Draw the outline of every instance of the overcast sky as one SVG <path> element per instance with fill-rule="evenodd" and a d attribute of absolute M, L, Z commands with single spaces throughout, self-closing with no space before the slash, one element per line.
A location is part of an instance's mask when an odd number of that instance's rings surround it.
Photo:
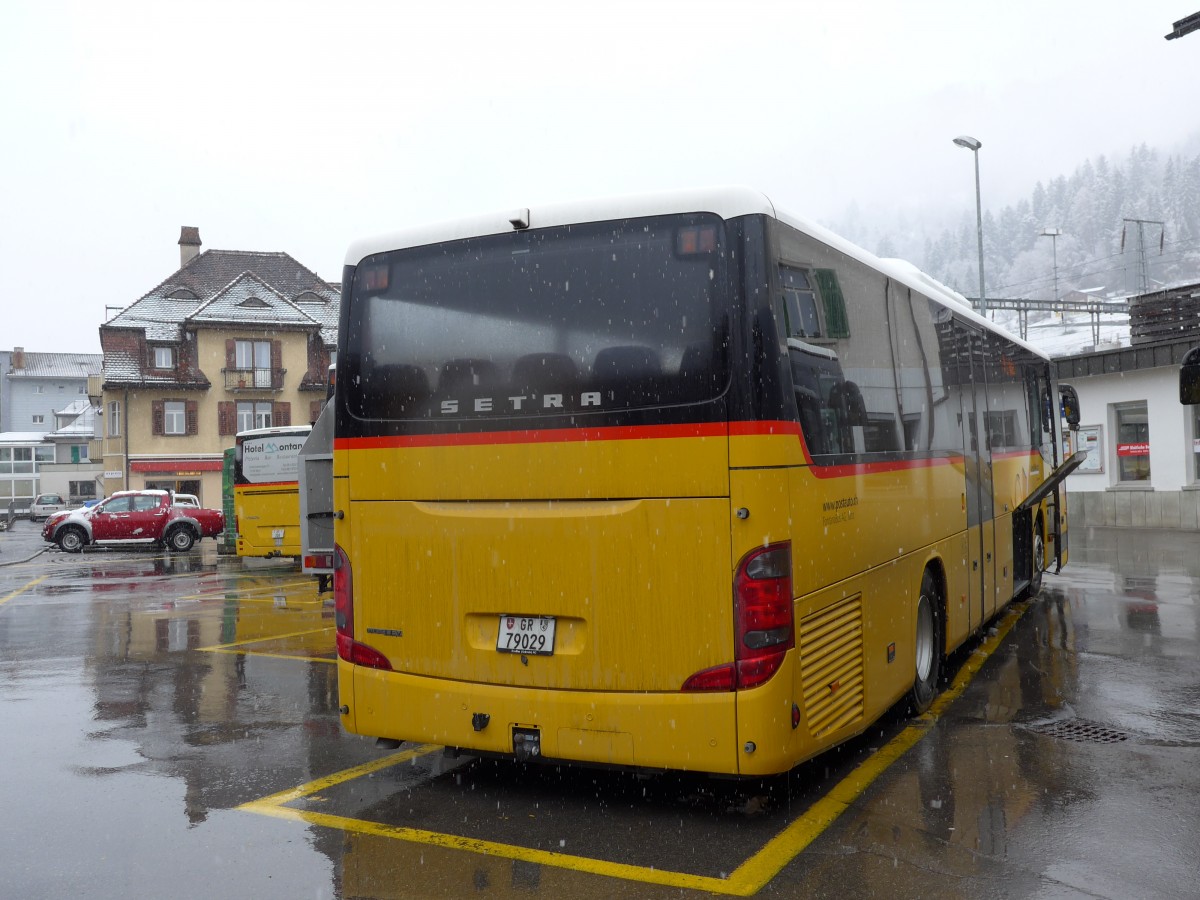
<path fill-rule="evenodd" d="M 1199 131 L 1200 32 L 1167 42 L 1172 22 L 1200 9 L 1200 0 L 1008 0 L 1004 3 L 933 2 L 672 2 L 611 0 L 588 8 L 577 2 L 443 3 L 423 13 L 402 2 L 110 2 L 4 3 L 0 22 L 0 349 L 97 352 L 106 307 L 125 307 L 177 270 L 180 225 L 197 225 L 205 248 L 287 252 L 326 279 L 339 280 L 344 250 L 355 237 L 470 213 L 606 194 L 732 183 L 756 186 L 792 213 L 829 222 L 847 209 L 974 210 L 972 155 L 950 142 L 961 133 L 979 138 L 984 206 L 998 208 L 1099 153 L 1122 156 L 1137 142 L 1169 150 Z"/>

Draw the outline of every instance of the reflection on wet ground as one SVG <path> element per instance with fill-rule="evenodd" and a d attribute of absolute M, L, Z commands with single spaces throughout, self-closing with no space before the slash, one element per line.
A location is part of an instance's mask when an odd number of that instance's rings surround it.
<path fill-rule="evenodd" d="M 0 568 L 0 725 L 17 779 L 0 780 L 0 808 L 21 811 L 0 871 L 12 896 L 237 896 L 270 878 L 268 895 L 329 897 L 534 896 L 668 896 L 760 886 L 763 896 L 1181 896 L 1196 896 L 1200 826 L 1193 811 L 1200 794 L 1200 561 L 1196 535 L 1099 531 L 1072 536 L 1072 563 L 1031 603 L 1017 605 L 1011 632 L 987 660 L 977 645 L 953 661 L 959 673 L 980 671 L 935 720 L 919 723 L 910 748 L 889 764 L 878 755 L 910 732 L 910 723 L 894 715 L 844 747 L 777 779 L 736 783 L 694 776 L 527 765 L 406 747 L 397 756 L 340 730 L 330 605 L 291 567 L 249 570 L 210 551 L 174 556 L 140 553 L 46 554 L 29 564 Z"/>

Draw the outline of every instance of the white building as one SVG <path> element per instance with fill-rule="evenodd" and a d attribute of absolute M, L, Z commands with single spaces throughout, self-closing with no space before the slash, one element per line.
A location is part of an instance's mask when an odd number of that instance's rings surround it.
<path fill-rule="evenodd" d="M 1071 527 L 1098 525 L 1200 530 L 1200 407 L 1182 406 L 1179 401 L 1179 367 L 1186 352 L 1200 343 L 1200 285 L 1189 285 L 1131 298 L 1130 346 L 1102 348 L 1056 359 L 1059 381 L 1073 385 L 1079 393 L 1081 420 L 1074 449 L 1088 450 L 1088 460 L 1065 481 Z"/>

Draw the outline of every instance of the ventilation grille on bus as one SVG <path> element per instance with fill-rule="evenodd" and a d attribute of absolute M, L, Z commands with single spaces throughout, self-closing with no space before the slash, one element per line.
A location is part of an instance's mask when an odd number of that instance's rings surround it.
<path fill-rule="evenodd" d="M 800 624 L 799 645 L 805 715 L 812 735 L 819 738 L 862 717 L 864 708 L 863 632 L 861 595 L 856 595 L 803 618 Z"/>

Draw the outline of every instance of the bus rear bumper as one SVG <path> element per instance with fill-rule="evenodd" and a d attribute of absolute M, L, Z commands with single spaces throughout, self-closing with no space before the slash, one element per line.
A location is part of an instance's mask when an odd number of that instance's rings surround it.
<path fill-rule="evenodd" d="M 536 732 L 540 756 L 550 759 L 623 766 L 683 770 L 740 775 L 735 693 L 641 693 L 569 691 L 467 683 L 364 668 L 339 660 L 339 689 L 345 728 L 352 733 L 441 745 L 485 753 L 524 756 L 531 729 Z"/>

